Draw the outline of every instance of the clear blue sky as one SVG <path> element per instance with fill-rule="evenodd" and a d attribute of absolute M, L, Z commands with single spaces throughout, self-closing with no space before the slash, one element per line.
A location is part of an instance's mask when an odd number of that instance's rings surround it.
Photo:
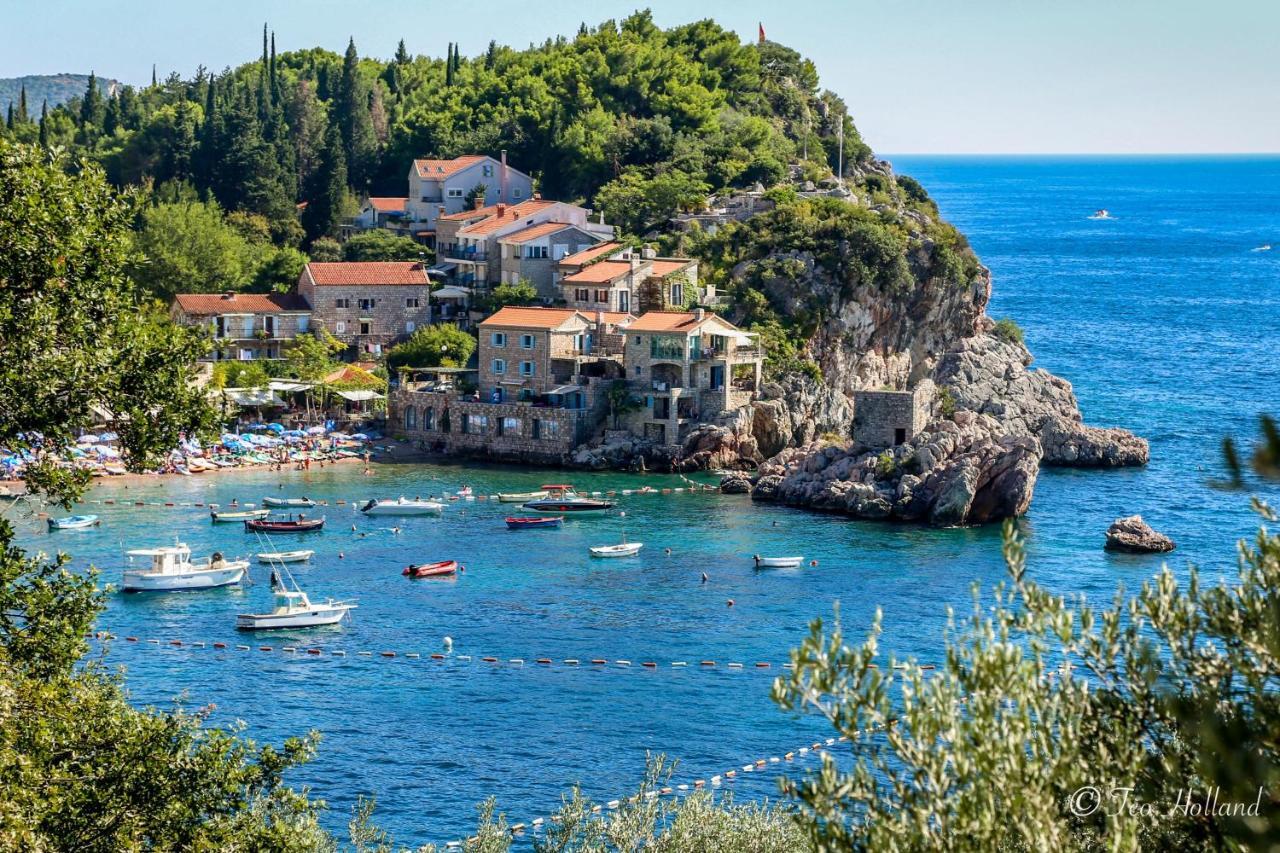
<path fill-rule="evenodd" d="M 793 46 L 816 61 L 824 85 L 844 95 L 864 135 L 878 152 L 1063 152 L 1280 152 L 1280 0 L 877 0 L 714 0 L 654 0 L 648 4 L 662 26 L 710 16 L 746 38 L 755 38 L 757 21 L 763 22 L 769 38 Z M 389 57 L 401 37 L 413 53 L 443 54 L 447 41 L 458 41 L 466 54 L 481 52 L 491 38 L 518 48 L 557 34 L 573 35 L 579 23 L 624 17 L 641 4 L 606 0 L 487 0 L 481 3 L 434 0 L 218 0 L 201 3 L 148 0 L 0 0 L 0 78 L 31 73 L 88 72 L 138 83 L 149 81 L 151 66 L 188 75 L 201 63 L 217 70 L 253 58 L 259 50 L 261 24 L 269 21 L 281 50 L 318 45 L 341 51 L 352 34 L 362 54 Z"/>

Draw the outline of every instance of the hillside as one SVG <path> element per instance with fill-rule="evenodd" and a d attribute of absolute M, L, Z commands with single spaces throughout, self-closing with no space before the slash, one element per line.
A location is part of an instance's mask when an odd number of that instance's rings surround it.
<path fill-rule="evenodd" d="M 38 116 L 42 104 L 46 101 L 51 109 L 64 103 L 74 97 L 81 97 L 86 90 L 89 78 L 88 74 L 58 74 L 54 75 L 33 75 L 11 78 L 0 78 L 0 114 L 6 114 L 11 102 L 17 108 L 22 90 L 25 86 L 29 114 L 34 118 Z M 105 97 L 119 90 L 120 83 L 115 80 L 99 78 L 98 82 Z"/>

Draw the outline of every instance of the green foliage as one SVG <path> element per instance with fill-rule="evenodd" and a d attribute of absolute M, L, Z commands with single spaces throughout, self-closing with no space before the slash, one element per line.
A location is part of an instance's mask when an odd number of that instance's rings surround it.
<path fill-rule="evenodd" d="M 606 400 L 614 429 L 621 429 L 621 417 L 627 413 L 640 410 L 644 405 L 643 401 L 632 393 L 628 382 L 624 379 L 617 379 L 606 390 Z"/>
<path fill-rule="evenodd" d="M 1024 343 L 1024 333 L 1020 326 L 1011 318 L 1006 317 L 996 321 L 994 327 L 994 333 L 997 338 L 1008 343 L 1020 345 Z"/>
<path fill-rule="evenodd" d="M 233 360 L 222 360 L 213 365 L 210 387 L 217 389 L 226 388 L 265 388 L 272 378 L 260 360 L 249 361 Z"/>
<path fill-rule="evenodd" d="M 937 395 L 938 411 L 942 418 L 946 419 L 950 419 L 955 415 L 957 404 L 954 395 L 950 388 L 944 386 L 939 388 Z"/>
<path fill-rule="evenodd" d="M 221 211 L 215 202 L 182 201 L 174 203 L 164 203 L 149 207 L 142 212 L 135 245 L 144 258 L 132 269 L 133 278 L 151 293 L 163 299 L 182 292 L 217 292 L 243 289 L 252 276 L 246 267 L 250 252 L 248 242 L 242 234 L 225 222 Z"/>
<path fill-rule="evenodd" d="M 384 229 L 376 229 L 352 236 L 343 246 L 345 261 L 416 261 L 423 259 L 429 262 L 433 259 L 433 253 L 429 248 L 408 237 L 398 236 Z"/>
<path fill-rule="evenodd" d="M 492 310 L 507 306 L 525 306 L 533 304 L 538 298 L 537 288 L 529 280 L 522 278 L 513 283 L 504 282 L 494 287 L 491 296 Z"/>
<path fill-rule="evenodd" d="M 879 454 L 876 461 L 876 474 L 877 478 L 882 480 L 890 478 L 897 470 L 898 466 L 893 453 L 891 450 L 886 449 Z"/>
<path fill-rule="evenodd" d="M 338 262 L 344 260 L 344 250 L 342 244 L 330 237 L 314 239 L 308 251 L 308 256 L 312 262 Z"/>
<path fill-rule="evenodd" d="M 461 329 L 456 324 L 444 323 L 418 327 L 406 341 L 390 349 L 386 357 L 387 371 L 394 371 L 402 367 L 414 367 L 465 366 L 478 345 L 474 335 Z"/>
<path fill-rule="evenodd" d="M 335 356 L 347 347 L 324 329 L 318 328 L 311 333 L 297 336 L 284 347 L 282 354 L 285 360 L 287 376 L 307 382 L 316 382 L 321 380 L 336 367 Z"/>
<path fill-rule="evenodd" d="M 608 221 L 618 224 L 625 232 L 641 234 L 650 227 L 658 226 L 678 212 L 703 208 L 710 186 L 684 172 L 673 170 L 647 179 L 637 172 L 629 172 L 600 188 L 596 198 Z"/>

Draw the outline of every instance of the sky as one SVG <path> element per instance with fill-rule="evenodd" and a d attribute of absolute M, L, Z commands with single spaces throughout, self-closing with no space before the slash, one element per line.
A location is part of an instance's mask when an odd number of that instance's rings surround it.
<path fill-rule="evenodd" d="M 844 97 L 863 136 L 879 153 L 1235 153 L 1280 151 L 1280 0 L 877 0 L 713 0 L 630 0 L 520 0 L 453 0 L 216 0 L 210 4 L 151 0 L 0 0 L 0 77 L 95 70 L 99 75 L 144 85 L 154 62 L 162 76 L 173 69 L 188 77 L 200 63 L 217 71 L 258 55 L 263 22 L 270 23 L 280 50 L 319 46 L 341 51 L 351 35 L 362 55 L 389 57 L 402 37 L 411 53 L 442 55 L 451 40 L 470 56 L 483 51 L 491 39 L 520 48 L 559 34 L 572 35 L 583 20 L 592 25 L 648 6 L 663 27 L 708 17 L 752 40 L 763 23 L 768 38 L 795 48 L 816 61 L 823 85 Z"/>

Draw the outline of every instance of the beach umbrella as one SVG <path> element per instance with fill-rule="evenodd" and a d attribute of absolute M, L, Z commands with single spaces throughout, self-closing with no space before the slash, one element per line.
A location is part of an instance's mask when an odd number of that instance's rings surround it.
<path fill-rule="evenodd" d="M 277 434 L 285 433 L 285 428 L 282 424 L 276 423 L 270 423 L 266 425 L 267 429 Z"/>
<path fill-rule="evenodd" d="M 324 434 L 326 428 L 322 426 L 314 426 L 307 429 L 305 433 L 312 435 L 317 435 Z"/>
<path fill-rule="evenodd" d="M 286 430 L 278 434 L 288 437 L 304 437 L 308 434 L 304 431 L 299 429 L 294 429 L 290 430 Z"/>
<path fill-rule="evenodd" d="M 86 434 L 81 436 L 77 440 L 77 444 L 97 444 L 100 438 L 94 434 Z"/>
<path fill-rule="evenodd" d="M 120 456 L 120 452 L 114 448 L 103 445 L 95 445 L 89 449 L 94 452 L 100 457 L 117 458 Z"/>
<path fill-rule="evenodd" d="M 264 431 L 268 430 L 268 426 L 263 423 L 256 423 L 248 426 L 248 429 L 255 431 Z"/>
<path fill-rule="evenodd" d="M 101 433 L 98 437 L 100 442 L 105 442 L 118 440 L 119 436 L 116 432 L 109 431 Z"/>
<path fill-rule="evenodd" d="M 369 436 L 363 433 L 357 433 L 350 436 L 351 439 L 361 441 L 369 441 Z"/>

